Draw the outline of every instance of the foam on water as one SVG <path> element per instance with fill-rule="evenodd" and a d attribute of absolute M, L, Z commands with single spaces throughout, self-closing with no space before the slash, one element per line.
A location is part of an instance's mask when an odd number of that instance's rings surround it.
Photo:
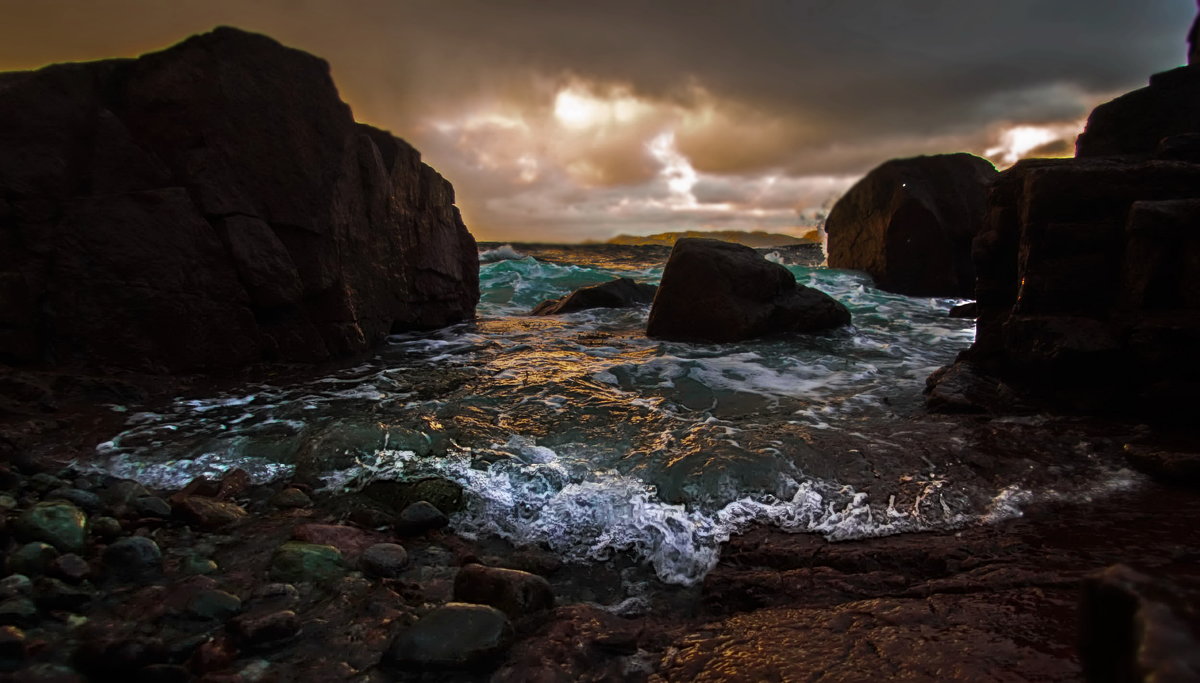
<path fill-rule="evenodd" d="M 1013 485 L 996 492 L 988 503 L 978 509 L 945 491 L 947 481 L 931 481 L 918 499 L 906 509 L 897 508 L 894 497 L 882 504 L 852 487 L 818 479 L 788 480 L 789 496 L 745 495 L 716 508 L 666 503 L 644 481 L 610 470 L 597 470 L 516 434 L 504 445 L 492 445 L 514 457 L 480 468 L 469 452 L 458 452 L 441 459 L 418 458 L 410 451 L 382 450 L 353 469 L 329 475 L 329 488 L 356 488 L 377 479 L 415 479 L 436 475 L 458 482 L 468 492 L 466 508 L 451 519 L 456 531 L 466 537 L 497 536 L 518 544 L 540 543 L 573 562 L 605 562 L 618 553 L 629 553 L 648 564 L 664 583 L 694 586 L 717 564 L 723 542 L 753 524 L 768 524 L 790 532 L 814 532 L 832 540 L 848 540 L 901 533 L 956 528 L 978 520 L 994 522 L 1021 515 L 1021 508 L 1034 502 L 1055 499 L 1057 492 L 1034 493 Z M 1095 495 L 1131 487 L 1136 479 L 1126 471 L 1091 487 Z"/>
<path fill-rule="evenodd" d="M 254 385 L 227 396 L 179 399 L 161 410 L 129 414 L 126 430 L 98 447 L 99 463 L 110 472 L 164 488 L 178 488 L 197 475 L 215 476 L 236 466 L 247 470 L 256 482 L 290 477 L 304 448 L 335 432 L 349 457 L 330 458 L 346 469 L 326 473 L 330 488 L 356 488 L 373 479 L 444 476 L 465 486 L 467 507 L 452 520 L 459 533 L 543 544 L 574 562 L 601 562 L 619 553 L 638 557 L 666 583 L 693 585 L 717 562 L 722 542 L 751 524 L 762 523 L 837 540 L 958 526 L 1010 517 L 1037 500 L 1091 495 L 1130 483 L 1119 476 L 1074 477 L 1063 491 L 1033 491 L 1022 481 L 950 481 L 917 453 L 862 430 L 862 420 L 916 415 L 925 378 L 973 341 L 974 323 L 945 316 L 956 300 L 905 297 L 875 290 L 862 274 L 789 264 L 782 253 L 773 256 L 806 284 L 825 291 L 851 308 L 854 326 L 821 335 L 800 335 L 724 345 L 663 343 L 643 336 L 647 308 L 588 310 L 565 316 L 531 317 L 526 313 L 539 302 L 622 275 L 655 284 L 661 275 L 661 260 L 580 264 L 546 262 L 506 245 L 481 253 L 479 321 L 434 332 L 390 336 L 377 358 L 318 380 L 291 386 Z M 922 474 L 905 487 L 875 487 L 873 500 L 863 483 L 813 475 L 803 464 L 836 457 L 805 446 L 805 430 L 862 434 L 863 446 L 895 453 Z M 451 444 L 444 457 L 419 457 L 413 453 L 437 440 Z"/>

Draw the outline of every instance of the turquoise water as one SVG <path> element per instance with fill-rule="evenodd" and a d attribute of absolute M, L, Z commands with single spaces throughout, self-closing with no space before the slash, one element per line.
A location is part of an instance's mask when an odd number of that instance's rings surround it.
<path fill-rule="evenodd" d="M 958 525 L 1007 513 L 1023 494 L 1018 481 L 953 481 L 919 454 L 872 436 L 871 425 L 900 423 L 920 415 L 924 378 L 972 342 L 974 322 L 945 316 L 956 300 L 905 297 L 875 290 L 862 274 L 818 267 L 811 254 L 767 253 L 805 284 L 825 291 L 852 309 L 854 325 L 823 335 L 798 335 L 727 345 L 657 342 L 642 335 L 648 309 L 602 309 L 549 318 L 526 315 L 536 303 L 619 275 L 656 283 L 667 251 L 653 248 L 495 246 L 481 254 L 481 301 L 476 322 L 425 334 L 396 336 L 371 360 L 316 381 L 290 386 L 255 385 L 228 395 L 177 401 L 163 412 L 131 414 L 127 430 L 97 448 L 106 469 L 160 486 L 180 486 L 192 477 L 242 466 L 260 481 L 296 475 L 316 478 L 331 490 L 354 488 L 376 478 L 448 477 L 465 486 L 468 503 L 452 522 L 460 534 L 540 544 L 575 562 L 603 562 L 618 554 L 634 557 L 667 583 L 694 584 L 716 563 L 722 542 L 750 523 L 765 523 L 840 539 Z M 889 477 L 881 478 L 862 454 L 869 447 L 889 454 Z"/>

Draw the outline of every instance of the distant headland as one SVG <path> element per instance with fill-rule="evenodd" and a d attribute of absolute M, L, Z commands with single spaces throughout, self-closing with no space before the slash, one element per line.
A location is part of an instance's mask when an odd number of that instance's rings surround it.
<path fill-rule="evenodd" d="M 740 231 L 736 230 L 714 231 L 689 231 L 667 232 L 644 236 L 628 235 L 619 235 L 607 240 L 606 244 L 623 245 L 657 245 L 672 246 L 678 239 L 700 237 L 720 240 L 757 248 L 788 246 L 818 243 L 818 231 L 814 229 L 806 233 L 803 237 L 759 231 Z"/>

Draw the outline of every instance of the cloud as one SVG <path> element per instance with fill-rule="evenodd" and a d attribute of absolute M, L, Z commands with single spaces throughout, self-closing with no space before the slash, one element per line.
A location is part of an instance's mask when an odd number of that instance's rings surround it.
<path fill-rule="evenodd" d="M 43 0 L 7 7 L 0 31 L 0 68 L 30 68 L 46 62 L 138 54 L 223 23 L 263 32 L 328 59 L 340 90 L 359 118 L 408 138 L 453 183 L 472 230 L 485 239 L 550 238 L 569 240 L 621 232 L 769 225 L 785 228 L 805 219 L 854 179 L 890 157 L 953 151 L 988 153 L 1001 164 L 1011 157 L 1062 149 L 1092 107 L 1185 60 L 1185 35 L 1196 7 L 1188 0 L 1141 3 L 1086 0 L 858 0 L 755 0 L 703 3 L 687 0 L 608 0 L 604 2 L 521 0 L 359 0 L 351 4 L 329 0 L 107 0 L 103 3 Z M 1022 125 L 1049 132 L 1019 139 Z"/>

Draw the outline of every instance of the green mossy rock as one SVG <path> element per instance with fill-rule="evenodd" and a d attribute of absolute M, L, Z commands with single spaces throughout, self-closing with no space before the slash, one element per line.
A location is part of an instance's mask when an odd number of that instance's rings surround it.
<path fill-rule="evenodd" d="M 78 552 L 83 550 L 86 538 L 87 518 L 83 511 L 69 502 L 56 500 L 38 503 L 20 515 L 16 523 L 16 531 L 21 538 L 28 541 L 42 541 L 64 552 Z"/>
<path fill-rule="evenodd" d="M 271 560 L 270 576 L 273 581 L 293 583 L 304 582 L 326 583 L 340 578 L 344 574 L 345 569 L 341 552 L 333 546 L 290 541 L 281 545 L 275 552 Z"/>

